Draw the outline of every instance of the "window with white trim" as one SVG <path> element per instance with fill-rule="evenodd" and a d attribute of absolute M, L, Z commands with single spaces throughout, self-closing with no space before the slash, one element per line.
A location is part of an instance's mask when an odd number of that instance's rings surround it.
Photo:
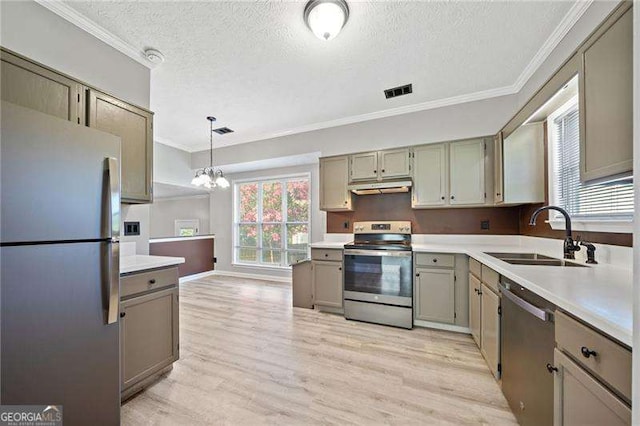
<path fill-rule="evenodd" d="M 303 175 L 238 182 L 234 182 L 234 263 L 255 266 L 286 267 L 309 256 L 310 215 L 310 180 L 308 175 Z"/>
<path fill-rule="evenodd" d="M 549 133 L 550 161 L 550 202 L 565 209 L 576 223 L 592 223 L 591 227 L 582 227 L 583 230 L 612 230 L 603 228 L 614 223 L 628 224 L 632 221 L 634 209 L 633 178 L 629 176 L 598 183 L 585 183 L 580 181 L 580 161 L 579 116 L 577 96 L 568 102 L 548 117 L 547 124 Z M 580 224 L 575 229 L 581 229 Z"/>

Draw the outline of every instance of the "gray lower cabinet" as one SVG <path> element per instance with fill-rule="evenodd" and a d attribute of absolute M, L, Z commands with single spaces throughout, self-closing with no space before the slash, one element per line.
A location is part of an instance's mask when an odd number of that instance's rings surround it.
<path fill-rule="evenodd" d="M 499 313 L 500 305 L 500 299 L 498 295 L 485 284 L 481 284 L 481 293 L 480 297 L 481 303 L 481 313 L 480 332 L 482 345 L 480 349 L 491 371 L 495 377 L 499 377 L 500 347 L 500 317 Z"/>
<path fill-rule="evenodd" d="M 333 308 L 339 310 L 343 308 L 343 281 L 342 262 L 332 261 L 322 261 L 312 260 L 312 267 L 313 297 L 314 304 L 318 309 L 329 308 Z"/>
<path fill-rule="evenodd" d="M 461 254 L 417 252 L 414 256 L 414 291 L 413 296 L 414 320 L 463 327 L 468 327 L 467 267 L 468 269 L 467 257 Z"/>
<path fill-rule="evenodd" d="M 480 299 L 481 283 L 479 279 L 474 274 L 470 273 L 469 276 L 469 326 L 471 334 L 478 347 L 481 347 L 481 303 Z"/>
<path fill-rule="evenodd" d="M 87 99 L 87 126 L 113 134 L 121 138 L 121 181 L 122 201 L 126 203 L 147 203 L 152 201 L 153 134 L 153 113 L 123 102 L 115 98 L 95 90 L 89 89 Z"/>
<path fill-rule="evenodd" d="M 1 99 L 37 111 L 80 124 L 84 124 L 84 113 L 82 109 L 84 95 L 81 84 L 63 75 L 33 63 L 2 49 L 0 63 Z"/>
<path fill-rule="evenodd" d="M 141 278 L 150 281 L 150 289 L 126 296 L 121 300 L 120 307 L 121 394 L 123 400 L 138 392 L 157 379 L 162 374 L 170 369 L 173 363 L 179 359 L 179 291 L 177 285 L 177 267 L 158 271 L 158 279 L 154 278 L 155 271 L 129 275 L 121 278 L 121 286 L 126 288 L 130 284 L 137 285 Z M 175 275 L 175 282 L 160 289 L 152 288 L 156 283 L 167 277 L 167 271 Z"/>
<path fill-rule="evenodd" d="M 554 426 L 571 426 L 594 425 L 621 426 L 631 424 L 631 409 L 625 404 L 612 392 L 601 384 L 567 356 L 557 349 L 554 349 L 554 362 L 556 370 L 554 381 Z"/>
<path fill-rule="evenodd" d="M 500 277 L 498 273 L 474 259 L 469 259 L 469 326 L 471 334 L 492 373 L 498 379 L 500 375 L 500 342 L 501 338 L 500 331 L 500 297 L 498 285 Z"/>
<path fill-rule="evenodd" d="M 451 269 L 438 269 L 416 268 L 416 277 L 414 286 L 415 290 L 415 319 L 453 324 L 455 320 L 455 272 Z"/>

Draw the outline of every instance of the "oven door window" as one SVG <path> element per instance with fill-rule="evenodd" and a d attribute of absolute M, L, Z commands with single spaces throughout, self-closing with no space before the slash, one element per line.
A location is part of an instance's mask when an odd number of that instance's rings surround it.
<path fill-rule="evenodd" d="M 359 255 L 345 255 L 345 263 L 344 286 L 345 291 L 359 292 L 393 296 L 408 297 L 412 297 L 412 260 L 411 256 L 371 256 Z"/>

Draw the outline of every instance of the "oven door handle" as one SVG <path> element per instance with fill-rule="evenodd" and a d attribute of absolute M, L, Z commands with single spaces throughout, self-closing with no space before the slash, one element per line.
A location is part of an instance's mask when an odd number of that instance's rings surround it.
<path fill-rule="evenodd" d="M 382 250 L 368 250 L 348 249 L 344 249 L 344 255 L 372 256 L 385 257 L 412 257 L 412 251 L 404 251 Z"/>

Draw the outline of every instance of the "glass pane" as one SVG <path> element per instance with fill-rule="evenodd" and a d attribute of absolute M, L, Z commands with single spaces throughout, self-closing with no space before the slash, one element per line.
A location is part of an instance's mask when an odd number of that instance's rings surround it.
<path fill-rule="evenodd" d="M 282 184 L 279 182 L 265 182 L 263 185 L 263 198 L 262 202 L 263 208 L 263 222 L 282 222 Z"/>
<path fill-rule="evenodd" d="M 309 257 L 307 251 L 297 251 L 293 252 L 287 252 L 287 259 L 286 264 L 289 265 L 297 263 L 299 261 L 307 259 Z"/>
<path fill-rule="evenodd" d="M 237 248 L 238 252 L 238 261 L 241 262 L 257 262 L 257 249 L 249 248 Z"/>
<path fill-rule="evenodd" d="M 302 250 L 306 250 L 309 241 L 308 224 L 287 224 L 287 248 L 290 249 Z"/>
<path fill-rule="evenodd" d="M 272 250 L 264 249 L 266 250 L 262 250 L 262 263 L 277 265 L 281 265 L 282 253 L 280 250 Z"/>
<path fill-rule="evenodd" d="M 238 222 L 257 222 L 257 199 L 258 183 L 247 183 L 238 185 L 238 195 L 239 199 L 238 214 Z"/>
<path fill-rule="evenodd" d="M 287 222 L 307 222 L 309 217 L 309 181 L 305 179 L 306 180 L 291 181 L 287 182 Z"/>
<path fill-rule="evenodd" d="M 265 248 L 282 248 L 282 225 L 278 224 L 270 224 L 268 225 L 262 225 L 262 246 Z"/>
<path fill-rule="evenodd" d="M 239 238 L 238 245 L 242 246 L 257 247 L 257 225 L 239 225 Z"/>

